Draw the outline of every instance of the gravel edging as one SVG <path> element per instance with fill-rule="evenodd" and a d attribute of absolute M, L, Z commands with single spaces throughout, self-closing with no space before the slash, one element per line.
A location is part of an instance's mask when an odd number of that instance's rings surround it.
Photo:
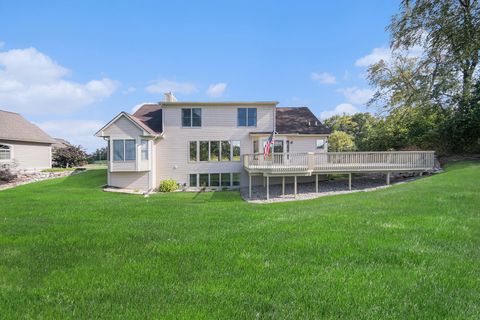
<path fill-rule="evenodd" d="M 42 181 L 59 178 L 73 175 L 80 174 L 86 170 L 76 170 L 74 171 L 48 172 L 41 172 L 25 173 L 19 174 L 19 178 L 16 179 L 16 181 L 4 184 L 0 184 L 0 191 L 10 189 L 19 186 L 36 182 Z"/>
<path fill-rule="evenodd" d="M 285 195 L 281 195 L 282 187 L 280 184 L 274 185 L 270 185 L 270 193 L 269 200 L 266 200 L 266 189 L 262 186 L 256 186 L 252 187 L 252 198 L 249 198 L 248 192 L 248 188 L 243 188 L 240 190 L 241 196 L 244 200 L 250 203 L 270 203 L 292 201 L 306 200 L 313 199 L 325 196 L 363 192 L 367 192 L 387 188 L 396 184 L 400 184 L 419 179 L 420 177 L 399 178 L 387 185 L 385 179 L 381 179 L 377 177 L 361 177 L 352 179 L 352 190 L 348 190 L 348 179 L 339 179 L 323 181 L 319 181 L 318 186 L 319 190 L 318 194 L 315 190 L 315 183 L 298 183 L 297 188 L 297 198 L 294 197 L 294 187 L 292 183 L 285 185 Z"/>

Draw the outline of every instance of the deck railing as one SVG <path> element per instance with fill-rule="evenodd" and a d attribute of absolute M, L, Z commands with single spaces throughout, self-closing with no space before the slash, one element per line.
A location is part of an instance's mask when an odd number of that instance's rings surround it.
<path fill-rule="evenodd" d="M 297 174 L 317 172 L 372 172 L 377 171 L 381 172 L 390 171 L 419 171 L 432 169 L 434 165 L 434 151 L 395 151 L 393 152 L 335 152 L 313 153 L 286 153 L 269 155 L 267 158 L 262 154 L 246 154 L 243 156 L 245 170 L 255 173 L 280 174 Z"/>

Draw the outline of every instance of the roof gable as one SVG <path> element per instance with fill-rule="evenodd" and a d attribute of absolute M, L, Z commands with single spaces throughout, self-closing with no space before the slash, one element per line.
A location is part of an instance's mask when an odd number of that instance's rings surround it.
<path fill-rule="evenodd" d="M 104 131 L 106 130 L 120 119 L 123 118 L 127 119 L 129 121 L 135 126 L 145 135 L 156 135 L 158 134 L 154 131 L 139 119 L 125 112 L 121 112 L 108 123 L 98 131 L 95 135 L 100 137 L 104 136 L 108 136 L 109 135 L 104 135 Z"/>

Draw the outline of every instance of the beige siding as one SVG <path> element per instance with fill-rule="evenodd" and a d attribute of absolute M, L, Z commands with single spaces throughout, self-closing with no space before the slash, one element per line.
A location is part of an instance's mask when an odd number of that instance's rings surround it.
<path fill-rule="evenodd" d="M 290 136 L 286 139 L 288 139 L 292 142 L 294 142 L 290 144 L 290 152 L 293 153 L 316 152 L 326 152 L 327 150 L 325 147 L 322 151 L 322 149 L 316 149 L 316 140 L 318 139 L 322 139 L 326 140 L 328 138 L 324 137 L 312 136 L 313 137 L 303 136 Z"/>
<path fill-rule="evenodd" d="M 241 154 L 252 152 L 252 144 L 249 136 L 249 132 L 271 132 L 273 128 L 274 107 L 257 107 L 257 127 L 237 127 L 237 107 L 228 106 L 222 107 L 215 106 L 211 107 L 202 107 L 202 128 L 181 128 L 181 107 L 164 107 L 164 138 L 156 143 L 156 184 L 165 179 L 173 179 L 182 184 L 188 184 L 189 173 L 219 173 L 238 172 L 242 173 L 241 180 L 241 186 L 248 185 L 248 177 L 243 169 L 242 162 L 189 162 L 189 141 L 236 140 L 240 141 L 241 149 Z"/>
<path fill-rule="evenodd" d="M 149 176 L 148 172 L 110 172 L 110 185 L 115 187 L 132 189 L 145 190 L 145 191 L 149 189 L 148 183 L 149 181 Z"/>
<path fill-rule="evenodd" d="M 12 147 L 12 154 L 13 158 L 18 165 L 15 169 L 26 170 L 40 170 L 48 168 L 51 168 L 51 144 L 46 144 L 30 142 L 26 142 L 10 141 L 0 140 L 0 144 L 4 144 L 8 145 Z"/>
<path fill-rule="evenodd" d="M 110 170 L 113 171 L 136 171 L 136 161 L 112 161 L 111 163 Z"/>
<path fill-rule="evenodd" d="M 107 128 L 103 132 L 103 136 L 109 136 L 119 138 L 135 138 L 142 134 L 142 130 L 140 130 L 137 126 L 124 116 L 122 116 L 119 118 Z"/>

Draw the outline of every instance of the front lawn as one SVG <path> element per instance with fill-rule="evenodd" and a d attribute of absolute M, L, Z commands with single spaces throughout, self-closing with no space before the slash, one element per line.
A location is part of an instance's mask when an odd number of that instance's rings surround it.
<path fill-rule="evenodd" d="M 263 205 L 249 204 L 241 200 L 238 192 L 160 194 L 149 197 L 102 192 L 100 187 L 106 182 L 106 170 L 93 170 L 74 176 L 31 184 L 0 192 L 0 319 L 32 318 L 219 318 L 274 318 L 279 319 L 358 318 L 480 318 L 480 163 L 461 163 L 448 168 L 447 172 L 412 182 L 372 192 L 319 198 L 314 200 Z"/>

